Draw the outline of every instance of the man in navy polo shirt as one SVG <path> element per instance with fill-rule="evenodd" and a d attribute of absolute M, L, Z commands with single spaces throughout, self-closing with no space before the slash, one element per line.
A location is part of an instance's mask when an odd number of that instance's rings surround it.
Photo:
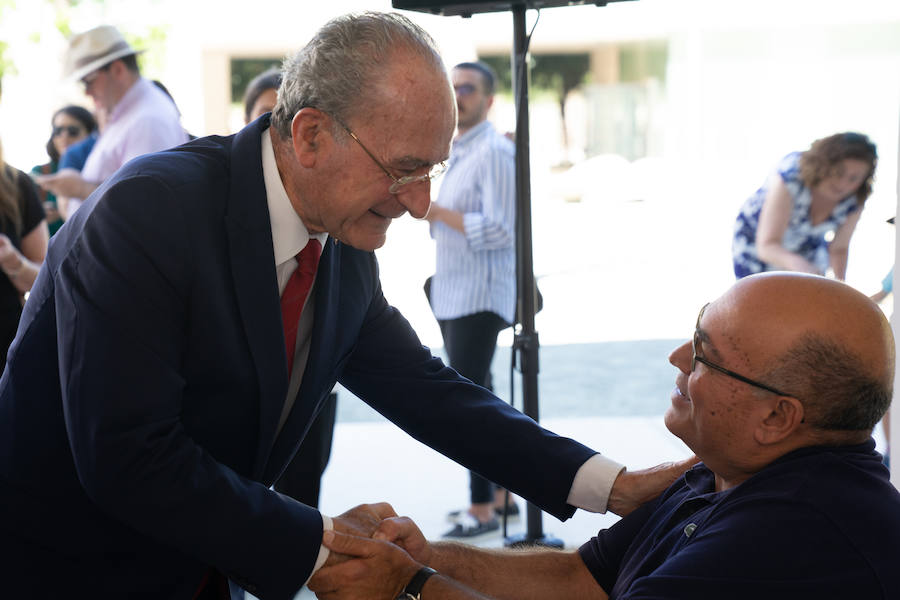
<path fill-rule="evenodd" d="M 362 558 L 319 572 L 309 587 L 328 592 L 381 591 L 386 597 L 412 582 L 427 600 L 466 598 L 640 598 L 691 599 L 900 598 L 900 493 L 892 486 L 870 434 L 890 403 L 894 377 L 894 341 L 888 322 L 874 303 L 845 284 L 820 277 L 793 273 L 768 273 L 741 279 L 725 295 L 701 309 L 692 339 L 673 351 L 669 360 L 678 370 L 665 422 L 703 461 L 656 498 L 572 552 L 541 551 L 510 552 L 486 550 L 450 543 L 427 543 L 409 519 L 384 520 L 374 541 L 329 532 L 324 543 L 333 550 Z"/>

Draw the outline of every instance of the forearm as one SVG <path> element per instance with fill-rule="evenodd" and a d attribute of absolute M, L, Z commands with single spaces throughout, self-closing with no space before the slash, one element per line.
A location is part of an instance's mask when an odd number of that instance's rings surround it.
<path fill-rule="evenodd" d="M 57 212 L 58 216 L 61 220 L 66 221 L 69 219 L 69 197 L 60 195 L 58 195 L 56 200 L 57 204 Z"/>
<path fill-rule="evenodd" d="M 38 183 L 48 191 L 59 197 L 70 197 L 84 199 L 88 197 L 94 190 L 98 188 L 101 182 L 90 181 L 84 178 L 81 173 L 73 169 L 64 169 L 53 175 L 49 175 L 45 177 L 39 178 Z"/>
<path fill-rule="evenodd" d="M 463 213 L 445 208 L 433 202 L 425 218 L 432 223 L 442 223 L 461 233 L 465 233 Z"/>
<path fill-rule="evenodd" d="M 72 194 L 72 196 L 79 197 L 85 199 L 99 187 L 100 182 L 95 182 L 82 179 L 79 186 L 78 194 Z"/>
<path fill-rule="evenodd" d="M 422 596 L 426 598 L 433 598 L 439 600 L 495 600 L 444 575 L 438 573 L 428 579 L 422 589 Z"/>
<path fill-rule="evenodd" d="M 596 452 L 578 443 L 543 429 L 531 419 L 498 399 L 485 389 L 461 378 L 424 348 L 408 322 L 386 302 L 379 290 L 357 339 L 355 349 L 340 375 L 339 382 L 410 435 L 440 453 L 525 498 L 561 520 L 571 517 L 575 509 L 566 502 L 576 471 Z M 507 431 L 508 442 L 476 445 L 458 443 L 461 438 L 488 439 L 499 430 Z M 423 420 L 419 414 L 422 395 L 429 397 L 429 419 Z M 535 472 L 541 472 L 541 477 L 535 478 Z"/>
<path fill-rule="evenodd" d="M 844 281 L 846 277 L 846 271 L 848 260 L 848 248 L 830 248 L 829 253 L 830 265 L 835 278 L 841 281 Z"/>
<path fill-rule="evenodd" d="M 30 291 L 37 277 L 41 265 L 46 257 L 49 234 L 46 222 L 42 220 L 22 237 L 19 248 L 15 247 L 5 235 L 0 236 L 0 268 L 20 294 Z"/>
<path fill-rule="evenodd" d="M 577 552 L 546 549 L 500 550 L 487 550 L 450 542 L 441 542 L 430 545 L 432 550 L 430 565 L 440 573 L 490 598 L 498 600 L 538 600 L 579 598 L 590 599 L 603 599 L 608 597 L 588 571 Z"/>
<path fill-rule="evenodd" d="M 9 266 L 5 263 L 1 265 L 3 271 L 16 289 L 23 294 L 31 290 L 40 268 L 40 264 L 35 263 L 29 260 L 21 254 L 17 253 L 19 259 L 18 264 Z"/>
<path fill-rule="evenodd" d="M 780 243 L 758 244 L 757 252 L 760 259 L 764 262 L 784 270 L 817 274 L 821 274 L 818 268 L 810 262 L 801 256 L 784 248 Z"/>

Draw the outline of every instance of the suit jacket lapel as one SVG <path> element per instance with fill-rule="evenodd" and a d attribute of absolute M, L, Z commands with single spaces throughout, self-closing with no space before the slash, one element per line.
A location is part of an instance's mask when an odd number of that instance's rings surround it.
<path fill-rule="evenodd" d="M 284 356 L 284 344 L 270 221 L 262 172 L 260 139 L 262 132 L 268 124 L 267 120 L 261 120 L 245 128 L 234 137 L 231 156 L 231 175 L 226 222 L 230 258 L 236 296 L 243 327 L 258 376 L 260 411 L 257 454 L 254 461 L 253 476 L 259 477 L 268 458 L 287 391 L 287 369 Z"/>
<path fill-rule="evenodd" d="M 334 238 L 329 238 L 319 262 L 314 290 L 315 300 L 315 315 L 310 344 L 310 351 L 300 388 L 290 413 L 276 441 L 264 473 L 264 481 L 273 481 L 286 466 L 312 422 L 322 400 L 331 389 L 330 380 L 338 346 L 334 341 L 338 334 L 338 321 L 340 290 L 340 246 Z"/>

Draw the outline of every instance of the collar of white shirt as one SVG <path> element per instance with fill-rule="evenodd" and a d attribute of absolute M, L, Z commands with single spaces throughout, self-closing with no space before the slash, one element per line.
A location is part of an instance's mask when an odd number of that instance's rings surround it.
<path fill-rule="evenodd" d="M 285 189 L 278 171 L 269 128 L 261 133 L 262 166 L 272 234 L 274 256 L 276 266 L 282 264 L 295 257 L 306 245 L 311 237 L 318 239 L 324 249 L 328 237 L 327 233 L 311 235 L 293 207 Z"/>

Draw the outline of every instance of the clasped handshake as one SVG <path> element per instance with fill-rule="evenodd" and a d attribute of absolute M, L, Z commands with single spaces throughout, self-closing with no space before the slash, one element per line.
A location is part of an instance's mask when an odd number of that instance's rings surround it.
<path fill-rule="evenodd" d="M 366 599 L 370 600 L 385 599 L 394 600 L 422 566 L 429 564 L 431 551 L 430 545 L 414 522 L 406 517 L 399 517 L 389 503 L 362 504 L 333 519 L 334 531 L 324 531 L 322 543 L 331 551 L 327 561 L 309 581 L 308 586 L 320 600 Z"/>

